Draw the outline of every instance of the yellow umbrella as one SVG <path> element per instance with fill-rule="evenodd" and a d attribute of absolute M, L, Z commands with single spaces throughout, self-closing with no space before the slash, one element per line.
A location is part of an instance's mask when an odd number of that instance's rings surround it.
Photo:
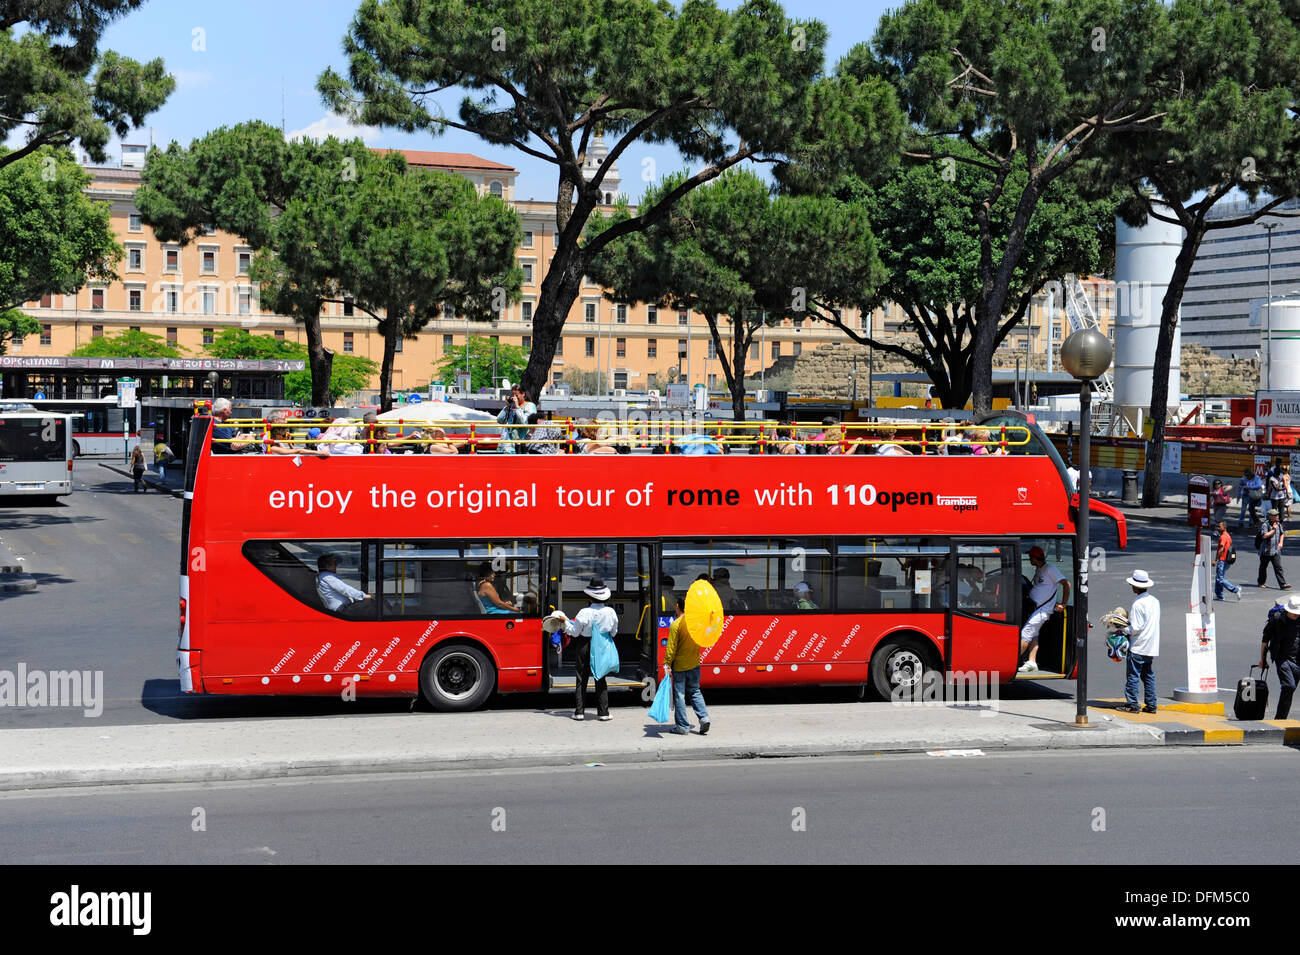
<path fill-rule="evenodd" d="M 691 584 L 685 599 L 684 622 L 691 639 L 701 648 L 712 646 L 717 640 L 721 633 L 725 616 L 720 598 L 713 586 L 707 581 L 697 580 Z"/>

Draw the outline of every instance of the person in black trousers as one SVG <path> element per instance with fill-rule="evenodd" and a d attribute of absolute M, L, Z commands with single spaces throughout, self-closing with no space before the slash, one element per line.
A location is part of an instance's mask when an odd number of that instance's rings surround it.
<path fill-rule="evenodd" d="M 1260 667 L 1266 671 L 1270 657 L 1276 666 L 1280 688 L 1275 719 L 1287 719 L 1300 673 L 1300 596 L 1291 596 L 1285 604 L 1284 613 L 1270 614 L 1264 629 L 1261 647 Z"/>
<path fill-rule="evenodd" d="M 1261 530 L 1262 542 L 1260 549 L 1260 562 L 1257 583 L 1258 587 L 1265 587 L 1268 567 L 1271 562 L 1280 590 L 1287 590 L 1291 589 L 1285 578 L 1280 557 L 1284 542 L 1285 532 L 1280 520 L 1281 512 L 1277 508 L 1269 511 L 1267 523 Z"/>

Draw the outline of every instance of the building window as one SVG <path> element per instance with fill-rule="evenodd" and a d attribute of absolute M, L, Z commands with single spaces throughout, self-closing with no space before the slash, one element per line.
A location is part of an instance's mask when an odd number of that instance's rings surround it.
<path fill-rule="evenodd" d="M 214 344 L 214 330 L 211 328 L 202 328 L 202 344 L 206 346 Z"/>
<path fill-rule="evenodd" d="M 553 385 L 558 385 L 562 384 L 563 380 L 563 371 L 556 371 L 552 373 L 552 381 Z"/>
<path fill-rule="evenodd" d="M 130 232 L 137 233 L 143 231 L 142 224 L 142 213 L 130 213 L 128 218 L 129 222 L 128 228 Z"/>
<path fill-rule="evenodd" d="M 104 310 L 104 289 L 91 289 L 91 310 Z"/>
<path fill-rule="evenodd" d="M 715 374 L 709 374 L 708 379 L 707 386 L 710 391 L 717 390 L 718 384 L 718 376 Z"/>
<path fill-rule="evenodd" d="M 203 250 L 201 256 L 201 271 L 206 274 L 215 274 L 217 270 L 216 256 L 216 252 L 212 250 Z"/>
<path fill-rule="evenodd" d="M 143 271 L 143 249 L 139 248 L 130 248 L 128 252 L 128 266 L 130 271 Z"/>
<path fill-rule="evenodd" d="M 165 253 L 165 267 L 164 271 L 169 272 L 177 272 L 179 269 L 179 251 L 175 249 L 167 249 Z"/>
<path fill-rule="evenodd" d="M 395 342 L 395 354 L 401 354 L 403 351 L 403 345 L 404 339 L 399 335 Z"/>
<path fill-rule="evenodd" d="M 443 341 L 442 345 L 444 353 L 449 352 L 453 347 L 453 336 L 450 334 L 443 334 Z"/>
<path fill-rule="evenodd" d="M 52 294 L 44 294 L 40 300 L 40 307 L 45 308 L 52 308 Z"/>
<path fill-rule="evenodd" d="M 774 341 L 771 346 L 771 358 L 776 359 L 780 357 L 781 349 L 781 343 L 778 341 Z"/>
<path fill-rule="evenodd" d="M 274 331 L 274 335 L 275 339 L 280 340 L 285 340 L 285 333 L 283 329 L 278 329 Z"/>
<path fill-rule="evenodd" d="M 52 324 L 42 324 L 41 328 L 40 345 L 45 346 L 50 346 L 52 343 Z"/>
<path fill-rule="evenodd" d="M 648 339 L 647 344 L 647 358 L 652 359 L 657 358 L 657 339 Z"/>
<path fill-rule="evenodd" d="M 563 357 L 563 349 L 564 341 L 562 337 L 556 341 L 555 357 Z"/>
<path fill-rule="evenodd" d="M 714 340 L 710 337 L 707 343 L 707 358 L 712 360 L 717 358 L 716 346 Z"/>
<path fill-rule="evenodd" d="M 595 357 L 595 337 L 587 337 L 585 340 L 585 353 L 586 357 Z"/>
<path fill-rule="evenodd" d="M 140 289 L 128 289 L 128 308 L 132 311 L 142 311 L 142 294 Z"/>
<path fill-rule="evenodd" d="M 494 180 L 489 185 L 489 193 L 494 196 L 502 199 L 504 190 L 503 185 L 500 181 Z"/>
<path fill-rule="evenodd" d="M 657 306 L 652 305 L 647 307 L 647 320 L 648 324 L 657 324 Z"/>
<path fill-rule="evenodd" d="M 616 304 L 616 323 L 627 323 L 627 304 Z"/>
<path fill-rule="evenodd" d="M 168 344 L 174 345 L 178 344 L 178 327 L 166 327 L 166 340 Z"/>
<path fill-rule="evenodd" d="M 530 350 L 532 345 L 532 337 L 528 335 L 523 335 L 521 341 L 521 347 L 525 350 Z"/>
<path fill-rule="evenodd" d="M 797 341 L 793 343 L 792 354 L 794 356 L 800 355 L 802 346 L 801 342 Z"/>
<path fill-rule="evenodd" d="M 522 247 L 525 248 L 530 249 L 534 247 L 534 234 L 532 230 L 526 230 L 523 232 Z"/>
<path fill-rule="evenodd" d="M 689 316 L 687 311 L 678 311 L 678 325 L 687 325 L 689 321 Z"/>
<path fill-rule="evenodd" d="M 343 317 L 352 317 L 354 314 L 354 298 L 350 296 L 345 296 L 343 301 L 342 310 Z"/>
<path fill-rule="evenodd" d="M 584 306 L 584 320 L 589 323 L 594 323 L 596 320 L 596 309 L 597 307 L 595 303 L 586 303 Z"/>
<path fill-rule="evenodd" d="M 239 291 L 238 306 L 239 314 L 244 315 L 251 314 L 251 305 L 252 295 L 251 291 Z"/>
<path fill-rule="evenodd" d="M 688 342 L 684 339 L 678 339 L 678 354 L 679 358 L 685 358 L 688 354 Z"/>
<path fill-rule="evenodd" d="M 141 326 L 129 326 L 129 331 L 137 333 L 141 331 Z"/>
<path fill-rule="evenodd" d="M 238 253 L 237 262 L 237 268 L 238 274 L 245 275 L 249 273 L 251 265 L 252 252 L 242 251 Z"/>
<path fill-rule="evenodd" d="M 92 325 L 92 338 L 102 338 L 104 334 L 103 331 L 103 325 Z"/>
<path fill-rule="evenodd" d="M 760 344 L 754 341 L 750 346 L 748 358 L 755 360 L 759 359 Z"/>
<path fill-rule="evenodd" d="M 343 349 L 344 353 L 353 353 L 354 349 L 354 334 L 351 332 L 345 332 L 343 336 Z"/>
<path fill-rule="evenodd" d="M 532 321 L 533 315 L 533 303 L 526 301 L 522 303 L 522 320 L 527 323 Z"/>
<path fill-rule="evenodd" d="M 210 315 L 215 314 L 216 290 L 206 289 L 202 293 L 202 310 L 204 315 Z"/>
<path fill-rule="evenodd" d="M 443 320 L 450 320 L 455 318 L 455 308 L 450 302 L 443 305 Z"/>
<path fill-rule="evenodd" d="M 534 283 L 533 272 L 534 267 L 532 263 L 522 263 L 523 277 L 524 284 L 530 285 Z"/>
<path fill-rule="evenodd" d="M 613 387 L 617 390 L 626 390 L 628 382 L 628 375 L 626 371 L 615 371 L 613 375 Z"/>
<path fill-rule="evenodd" d="M 174 289 L 170 289 L 165 292 L 166 309 L 168 312 L 175 313 L 179 311 L 179 291 Z"/>
<path fill-rule="evenodd" d="M 14 335 L 11 339 L 11 344 L 16 349 L 21 349 L 24 342 L 24 337 L 20 335 Z"/>
<path fill-rule="evenodd" d="M 622 337 L 616 339 L 616 357 L 621 358 L 626 358 L 626 338 L 620 338 Z"/>

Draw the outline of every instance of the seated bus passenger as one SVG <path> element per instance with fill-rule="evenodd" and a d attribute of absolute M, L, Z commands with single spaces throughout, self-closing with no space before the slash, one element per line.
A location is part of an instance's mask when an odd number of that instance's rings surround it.
<path fill-rule="evenodd" d="M 478 579 L 475 586 L 475 592 L 484 609 L 486 614 L 517 614 L 521 612 L 520 608 L 500 597 L 494 585 L 496 574 L 490 561 L 484 561 L 480 566 Z"/>
<path fill-rule="evenodd" d="M 814 609 L 819 609 L 818 605 L 812 601 L 812 591 L 810 585 L 802 581 L 795 584 L 794 589 L 797 609 L 807 610 Z"/>
<path fill-rule="evenodd" d="M 604 429 L 600 427 L 593 421 L 587 420 L 579 429 L 579 452 L 585 454 L 616 454 L 615 442 L 604 435 Z"/>
<path fill-rule="evenodd" d="M 303 449 L 293 443 L 295 436 L 287 425 L 285 414 L 277 412 L 270 418 L 269 435 L 266 447 L 265 453 L 273 455 L 298 455 L 304 453 Z M 326 458 L 330 456 L 323 447 L 315 446 L 309 451 L 305 452 L 321 458 Z"/>
<path fill-rule="evenodd" d="M 350 425 L 346 418 L 335 418 L 328 429 L 321 434 L 322 447 L 331 455 L 359 455 L 363 453 L 363 446 L 358 442 L 357 433 L 358 429 Z"/>
<path fill-rule="evenodd" d="M 875 454 L 883 456 L 899 456 L 908 455 L 912 453 L 894 442 L 898 430 L 893 427 L 885 427 L 880 430 L 881 443 L 877 444 L 875 448 Z"/>
<path fill-rule="evenodd" d="M 530 426 L 529 439 L 524 447 L 525 453 L 534 454 L 560 454 L 564 452 L 564 435 L 562 431 L 550 423 L 548 412 L 543 423 L 543 416 L 539 413 L 535 413 L 528 416 L 527 422 Z"/>
<path fill-rule="evenodd" d="M 454 455 L 458 453 L 457 445 L 448 438 L 443 428 L 434 426 L 427 431 L 428 442 L 425 448 L 426 453 L 440 455 Z"/>
<path fill-rule="evenodd" d="M 370 595 L 352 587 L 337 576 L 337 558 L 330 554 L 323 554 L 318 559 L 317 592 L 327 610 L 337 611 L 351 604 L 371 599 Z"/>

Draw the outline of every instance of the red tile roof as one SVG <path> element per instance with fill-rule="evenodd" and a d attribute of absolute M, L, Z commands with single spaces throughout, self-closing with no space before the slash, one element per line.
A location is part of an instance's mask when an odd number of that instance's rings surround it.
<path fill-rule="evenodd" d="M 469 153 L 461 153 L 375 148 L 374 151 L 383 153 L 392 152 L 401 153 L 410 165 L 443 169 L 461 169 L 496 170 L 507 172 L 517 172 L 514 167 L 482 158 Z"/>

